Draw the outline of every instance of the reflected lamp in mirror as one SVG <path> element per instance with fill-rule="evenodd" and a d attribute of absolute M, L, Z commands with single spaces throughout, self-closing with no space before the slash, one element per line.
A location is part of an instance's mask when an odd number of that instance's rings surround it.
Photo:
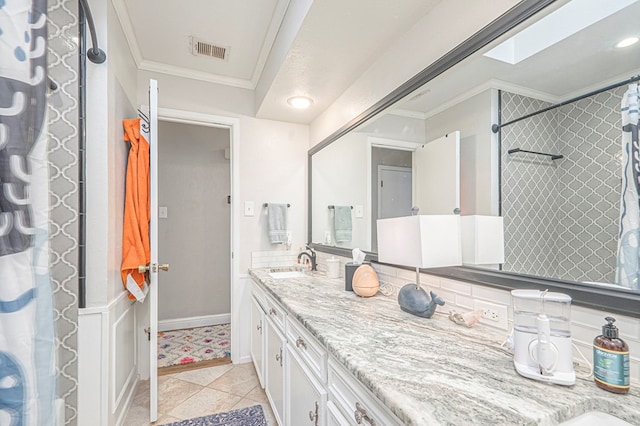
<path fill-rule="evenodd" d="M 398 302 L 402 310 L 421 317 L 430 318 L 436 310 L 437 305 L 444 305 L 444 301 L 433 292 L 428 295 L 420 285 L 420 268 L 429 268 L 461 265 L 462 261 L 460 216 L 455 215 L 419 215 L 377 220 L 378 250 L 378 258 L 379 262 L 412 267 L 416 267 L 416 283 L 410 283 L 403 286 L 398 295 Z"/>
<path fill-rule="evenodd" d="M 499 216 L 471 215 L 466 216 L 461 216 L 462 264 L 467 265 L 495 265 L 504 263 L 505 256 L 504 249 L 504 236 L 503 217 Z"/>

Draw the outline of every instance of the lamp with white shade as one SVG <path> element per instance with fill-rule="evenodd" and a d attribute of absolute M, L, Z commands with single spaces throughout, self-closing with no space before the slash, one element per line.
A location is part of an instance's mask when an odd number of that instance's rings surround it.
<path fill-rule="evenodd" d="M 504 251 L 504 235 L 503 218 L 499 216 L 470 215 L 466 216 L 461 216 L 462 248 L 462 263 L 465 265 L 495 265 L 504 263 L 505 254 Z"/>
<path fill-rule="evenodd" d="M 420 287 L 420 268 L 430 268 L 461 265 L 462 260 L 460 215 L 418 215 L 377 220 L 378 256 L 379 262 L 416 267 L 416 283 L 411 283 L 403 286 L 398 295 L 398 302 L 402 310 L 421 317 L 430 318 L 435 311 L 437 305 L 444 305 L 444 301 L 432 292 L 428 296 L 425 290 Z"/>

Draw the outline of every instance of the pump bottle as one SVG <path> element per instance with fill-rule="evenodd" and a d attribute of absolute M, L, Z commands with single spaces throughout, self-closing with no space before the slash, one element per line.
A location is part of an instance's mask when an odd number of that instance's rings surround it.
<path fill-rule="evenodd" d="M 611 317 L 606 317 L 607 324 L 602 327 L 602 335 L 597 336 L 594 340 L 593 345 L 594 375 L 595 382 L 597 386 L 608 391 L 621 394 L 627 394 L 630 388 L 629 371 L 629 350 L 628 346 L 618 335 L 618 328 L 614 325 L 615 319 Z"/>

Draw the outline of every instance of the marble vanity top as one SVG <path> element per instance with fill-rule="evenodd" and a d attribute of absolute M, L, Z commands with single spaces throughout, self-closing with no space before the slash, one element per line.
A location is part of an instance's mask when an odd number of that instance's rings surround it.
<path fill-rule="evenodd" d="M 380 295 L 370 298 L 360 298 L 353 293 L 344 291 L 344 279 L 329 279 L 318 273 L 301 278 L 273 279 L 266 268 L 249 270 L 249 274 L 326 348 L 333 358 L 348 370 L 404 423 L 411 425 L 554 425 L 589 411 L 600 411 L 608 413 L 635 425 L 640 425 L 640 384 L 633 384 L 629 395 L 616 395 L 597 388 L 592 379 L 580 379 L 571 387 L 547 384 L 519 376 L 513 366 L 511 351 L 501 346 L 507 334 L 482 325 L 470 328 L 454 324 L 445 314 L 437 313 L 430 319 L 420 318 L 401 311 L 395 298 Z M 586 374 L 586 368 L 576 374 Z"/>

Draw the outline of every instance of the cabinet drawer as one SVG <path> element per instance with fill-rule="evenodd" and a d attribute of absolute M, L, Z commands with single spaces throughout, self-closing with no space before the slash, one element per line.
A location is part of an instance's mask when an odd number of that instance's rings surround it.
<path fill-rule="evenodd" d="M 291 317 L 287 317 L 287 325 L 286 336 L 288 341 L 294 349 L 302 358 L 310 369 L 322 383 L 326 383 L 327 379 L 327 352 L 304 327 Z"/>
<path fill-rule="evenodd" d="M 286 315 L 284 309 L 271 297 L 265 294 L 265 308 L 266 316 L 270 318 L 279 330 L 284 333 L 285 327 L 285 319 Z"/>
<path fill-rule="evenodd" d="M 259 284 L 254 281 L 253 281 L 251 289 L 252 294 L 257 301 L 264 310 L 266 311 L 266 296 L 264 291 L 260 286 Z"/>
<path fill-rule="evenodd" d="M 332 360 L 329 364 L 328 378 L 329 396 L 330 400 L 338 407 L 345 417 L 353 425 L 364 425 L 368 426 L 373 425 L 379 426 L 402 425 L 402 422 L 396 417 L 385 407 L 349 373 L 341 366 Z"/>

